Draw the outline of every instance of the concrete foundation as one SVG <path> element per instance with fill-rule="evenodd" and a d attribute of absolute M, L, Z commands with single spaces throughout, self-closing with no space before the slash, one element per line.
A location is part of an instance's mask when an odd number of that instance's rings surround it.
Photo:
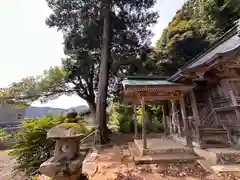
<path fill-rule="evenodd" d="M 143 144 L 142 140 L 137 140 L 136 138 L 133 143 L 129 143 L 129 148 L 132 156 L 136 164 L 148 164 L 166 162 L 185 162 L 194 161 L 199 158 L 193 153 L 191 149 L 179 143 L 177 143 L 172 140 L 164 138 L 151 138 L 147 139 L 147 149 L 143 149 Z"/>
<path fill-rule="evenodd" d="M 147 149 L 143 149 L 143 141 L 140 139 L 135 139 L 134 141 L 140 152 L 140 154 L 145 155 L 158 154 L 165 153 L 182 152 L 192 152 L 191 149 L 181 144 L 169 139 L 159 138 L 148 138 L 147 141 Z"/>

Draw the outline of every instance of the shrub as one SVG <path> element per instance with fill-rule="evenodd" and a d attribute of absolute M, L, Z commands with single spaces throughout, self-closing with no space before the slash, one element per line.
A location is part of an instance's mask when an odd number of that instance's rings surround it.
<path fill-rule="evenodd" d="M 134 116 L 133 108 L 129 106 L 125 106 L 119 103 L 112 103 L 110 107 L 110 124 L 118 127 L 119 132 L 127 133 L 134 132 Z M 146 106 L 147 119 L 146 123 L 146 127 L 148 132 L 163 132 L 164 130 L 163 124 L 161 118 L 162 120 L 162 107 L 160 106 Z M 140 107 L 137 112 L 138 126 L 138 131 L 141 132 L 142 124 L 142 111 Z"/>
<path fill-rule="evenodd" d="M 146 116 L 147 114 L 146 128 L 148 132 L 163 132 L 164 130 L 163 122 L 162 121 L 162 117 L 161 106 L 146 106 Z M 138 118 L 138 126 L 140 129 L 141 132 L 142 122 L 142 110 L 140 107 L 137 112 Z"/>
<path fill-rule="evenodd" d="M 4 140 L 5 138 L 6 137 L 4 132 L 3 129 L 0 129 L 0 141 Z"/>
<path fill-rule="evenodd" d="M 13 149 L 10 153 L 10 155 L 15 157 L 17 162 L 15 168 L 17 170 L 24 172 L 26 175 L 31 176 L 39 173 L 38 169 L 41 164 L 52 156 L 53 156 L 54 145 L 54 141 L 47 139 L 47 131 L 51 128 L 65 121 L 63 117 L 53 117 L 47 116 L 49 117 L 42 117 L 38 119 L 26 120 L 22 123 L 22 128 L 20 131 L 13 135 L 14 141 L 13 145 Z M 85 125 L 81 125 L 78 127 L 83 127 L 85 133 L 86 128 Z"/>
<path fill-rule="evenodd" d="M 124 133 L 128 133 L 133 132 L 134 127 L 133 124 L 133 109 L 130 107 L 125 106 L 119 103 L 112 103 L 110 107 L 110 112 L 109 121 L 110 125 L 114 125 L 115 127 L 117 126 L 119 131 Z"/>

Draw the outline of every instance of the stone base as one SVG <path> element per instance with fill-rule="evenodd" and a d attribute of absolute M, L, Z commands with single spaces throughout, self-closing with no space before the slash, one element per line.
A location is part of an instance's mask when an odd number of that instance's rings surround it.
<path fill-rule="evenodd" d="M 227 172 L 234 173 L 238 173 L 238 177 L 240 174 L 240 166 L 239 164 L 235 164 L 233 165 L 218 165 L 212 166 L 213 171 L 217 173 L 229 173 Z"/>
<path fill-rule="evenodd" d="M 240 162 L 240 151 L 230 148 L 214 148 L 204 149 L 194 148 L 195 153 L 199 155 L 199 156 L 204 158 L 206 160 L 210 162 L 208 163 L 215 164 L 219 164 L 223 165 L 232 164 L 239 164 Z"/>
<path fill-rule="evenodd" d="M 142 155 L 139 150 L 135 143 L 129 143 L 129 148 L 132 156 L 134 160 L 135 164 L 151 164 L 165 162 L 190 162 L 194 161 L 199 158 L 195 155 L 191 153 L 187 152 L 163 152 L 156 154 L 146 154 Z"/>
<path fill-rule="evenodd" d="M 79 155 L 76 159 L 69 162 L 65 164 L 59 162 L 55 162 L 53 158 L 51 158 L 42 164 L 41 164 L 40 168 L 40 172 L 45 175 L 49 177 L 52 177 L 52 179 L 59 180 L 65 180 L 65 175 L 67 179 L 66 180 L 70 179 L 69 178 L 69 176 L 66 176 L 69 174 L 71 176 L 75 177 L 82 173 L 82 163 L 84 159 L 85 156 L 81 155 Z M 65 173 L 63 172 L 67 172 L 68 174 Z"/>
<path fill-rule="evenodd" d="M 99 150 L 95 150 L 97 149 L 93 150 L 93 151 L 88 153 L 88 154 L 83 162 L 82 171 L 82 173 L 87 174 L 89 176 L 93 176 L 97 171 L 98 166 L 95 161 L 99 154 Z"/>
<path fill-rule="evenodd" d="M 181 152 L 191 153 L 192 151 L 191 149 L 181 144 L 169 139 L 157 138 L 153 138 L 151 139 L 147 139 L 147 149 L 143 149 L 143 141 L 140 139 L 135 139 L 134 142 L 139 150 L 141 155 L 150 155 L 166 153 L 183 153 Z"/>
<path fill-rule="evenodd" d="M 171 138 L 175 141 L 179 143 L 181 143 L 181 144 L 186 146 L 187 144 L 186 139 L 182 137 L 180 137 L 176 135 L 172 135 Z M 200 147 L 200 144 L 196 142 L 193 141 L 192 143 L 193 147 Z"/>
<path fill-rule="evenodd" d="M 53 177 L 52 180 L 76 180 L 80 177 L 81 173 L 81 171 L 80 171 L 74 175 L 69 176 L 65 176 Z"/>

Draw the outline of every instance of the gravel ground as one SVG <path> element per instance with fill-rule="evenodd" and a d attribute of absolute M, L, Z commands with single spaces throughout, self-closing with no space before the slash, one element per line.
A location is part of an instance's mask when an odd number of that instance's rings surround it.
<path fill-rule="evenodd" d="M 19 174 L 14 175 L 13 172 L 14 160 L 10 158 L 10 156 L 8 154 L 9 151 L 0 151 L 0 180 L 13 180 L 11 179 L 18 180 L 23 180 L 27 179 L 25 178 Z"/>

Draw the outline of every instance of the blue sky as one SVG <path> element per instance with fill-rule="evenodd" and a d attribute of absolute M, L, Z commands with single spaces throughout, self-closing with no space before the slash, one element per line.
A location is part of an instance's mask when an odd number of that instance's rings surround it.
<path fill-rule="evenodd" d="M 32 76 L 39 75 L 46 69 L 53 66 L 62 64 L 60 58 L 64 56 L 62 48 L 62 43 L 63 41 L 61 33 L 56 31 L 56 29 L 50 29 L 45 24 L 45 20 L 51 12 L 47 6 L 45 0 L 0 0 L 0 20 L 1 24 L 0 33 L 0 56 L 1 54 L 0 62 L 1 66 L 0 73 L 0 87 L 5 87 L 15 81 L 17 81 L 27 76 Z M 158 0 L 155 9 L 159 12 L 160 16 L 158 23 L 154 26 L 152 28 L 155 35 L 152 39 L 153 45 L 161 34 L 163 30 L 174 15 L 177 10 L 182 6 L 185 0 Z M 33 105 L 40 106 L 46 106 L 63 108 L 67 108 L 87 103 L 77 96 L 68 97 L 63 95 L 62 97 L 44 104 L 37 102 L 33 103 Z"/>

